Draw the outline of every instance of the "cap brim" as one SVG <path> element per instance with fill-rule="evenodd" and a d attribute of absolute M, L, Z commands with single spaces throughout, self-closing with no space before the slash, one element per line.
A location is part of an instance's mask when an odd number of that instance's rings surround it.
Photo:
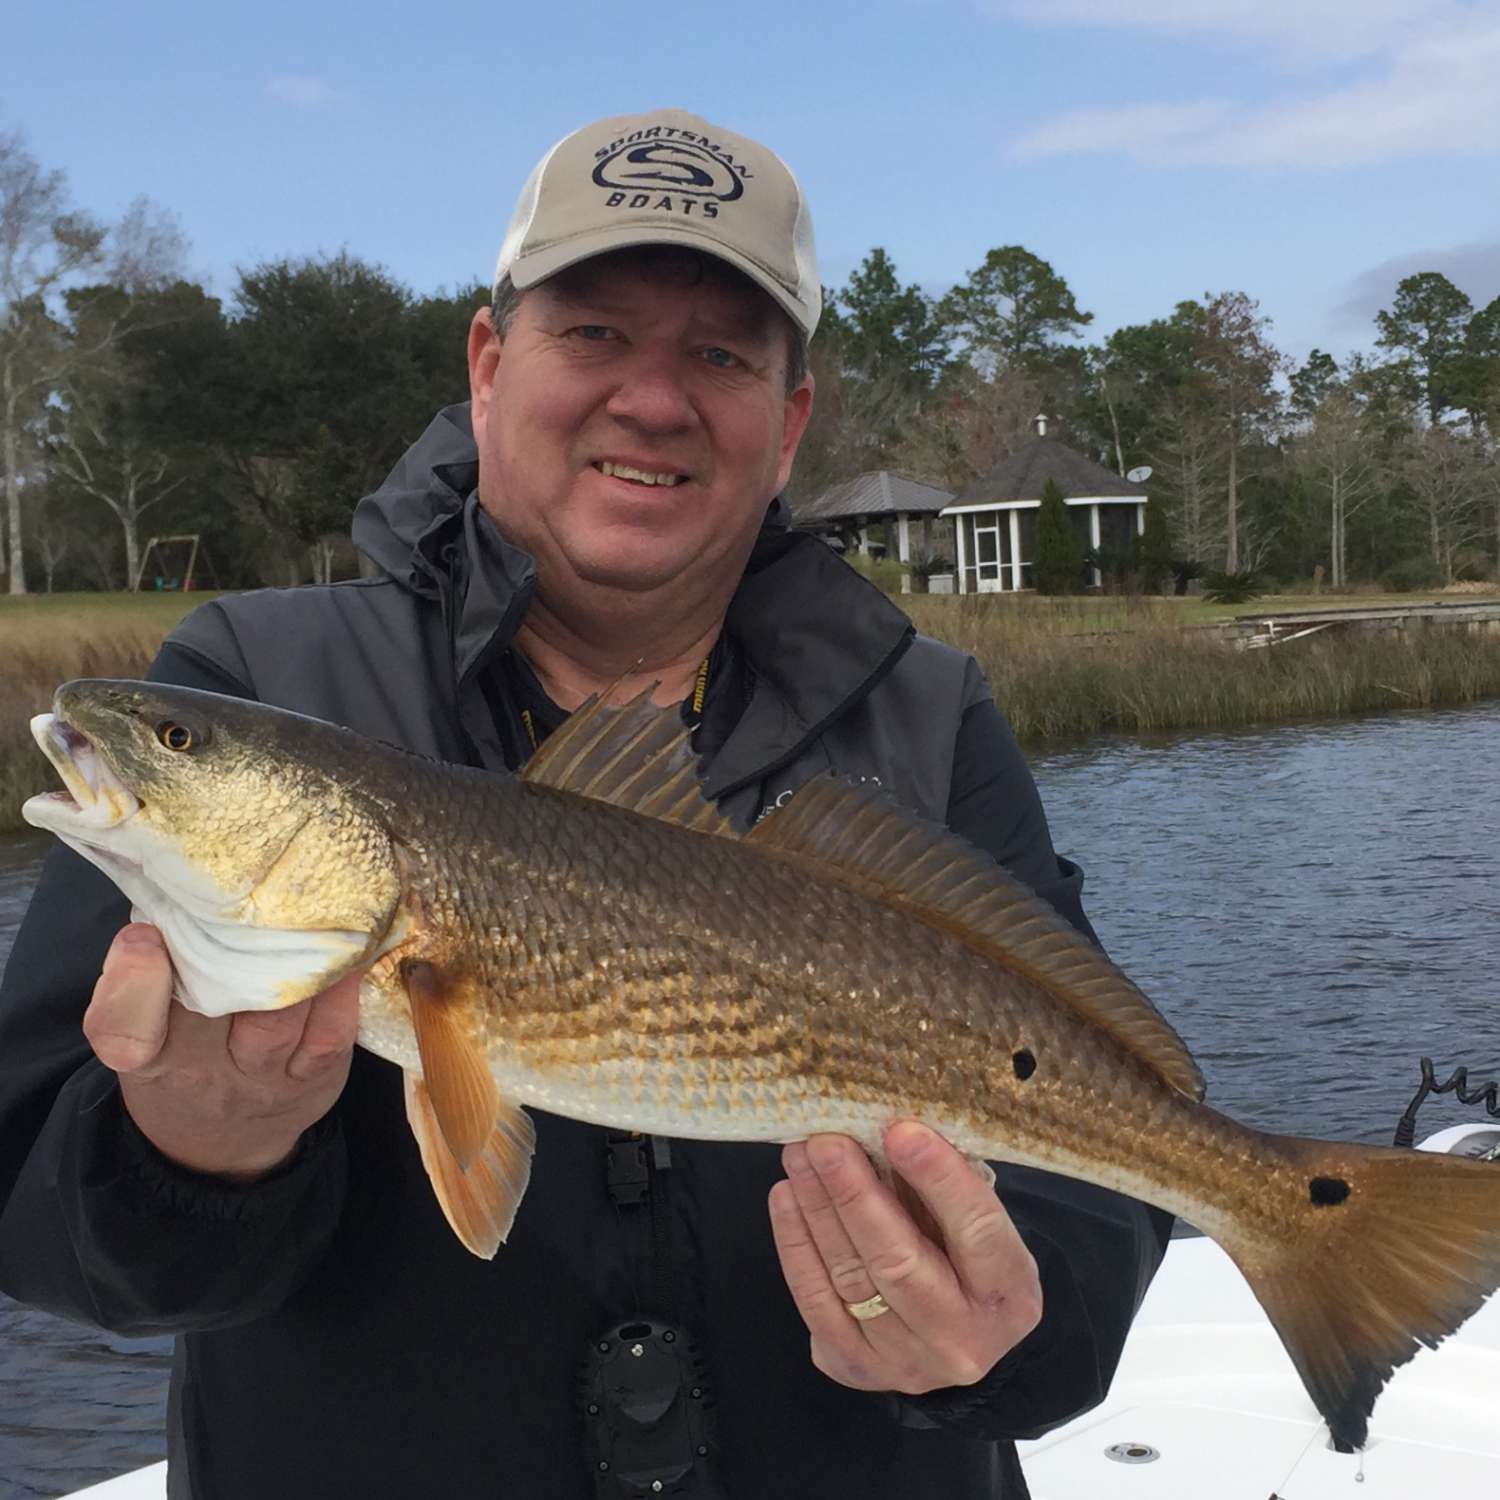
<path fill-rule="evenodd" d="M 762 264 L 725 246 L 712 232 L 699 229 L 694 223 L 653 225 L 642 224 L 614 226 L 581 233 L 520 255 L 507 270 L 512 283 L 519 291 L 533 287 L 561 271 L 599 255 L 620 249 L 656 244 L 681 245 L 710 255 L 744 274 L 772 298 L 806 336 L 811 336 L 817 320 L 809 327 L 810 309 L 796 298 L 782 282 Z"/>

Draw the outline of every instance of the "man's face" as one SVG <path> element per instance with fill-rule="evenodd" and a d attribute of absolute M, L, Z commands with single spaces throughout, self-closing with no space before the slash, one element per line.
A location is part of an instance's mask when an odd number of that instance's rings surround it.
<path fill-rule="evenodd" d="M 784 486 L 811 408 L 811 380 L 786 393 L 786 331 L 769 300 L 749 283 L 696 256 L 651 252 L 600 257 L 523 293 L 503 340 L 490 331 L 486 310 L 475 316 L 469 346 L 473 423 L 479 454 L 479 500 L 508 538 L 537 558 L 544 590 L 566 589 L 574 580 L 630 592 L 653 590 L 693 568 L 707 587 L 733 587 L 770 499 Z"/>

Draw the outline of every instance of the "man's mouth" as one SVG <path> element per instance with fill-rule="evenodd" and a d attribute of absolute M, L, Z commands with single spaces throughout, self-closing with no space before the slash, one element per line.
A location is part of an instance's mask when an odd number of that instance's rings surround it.
<path fill-rule="evenodd" d="M 592 466 L 606 476 L 627 480 L 647 486 L 672 487 L 687 480 L 687 475 L 671 471 L 649 471 L 626 464 L 609 461 L 596 461 Z"/>

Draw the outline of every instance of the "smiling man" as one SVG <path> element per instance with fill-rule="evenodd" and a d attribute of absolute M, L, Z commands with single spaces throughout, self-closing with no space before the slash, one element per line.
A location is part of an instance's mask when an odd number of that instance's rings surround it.
<path fill-rule="evenodd" d="M 176 1005 L 166 950 L 103 877 L 63 850 L 51 856 L 0 991 L 0 1287 L 13 1296 L 120 1332 L 177 1334 L 168 1439 L 173 1497 L 675 1496 L 944 1500 L 1025 1494 L 1013 1446 L 1100 1400 L 1167 1234 L 1164 1218 L 1109 1193 L 1034 1172 L 1002 1169 L 998 1189 L 920 1124 L 893 1121 L 883 1145 L 907 1192 L 893 1193 L 852 1140 L 826 1136 L 782 1149 L 630 1136 L 539 1113 L 533 1178 L 507 1242 L 491 1262 L 466 1253 L 439 1214 L 405 1123 L 397 1070 L 355 1047 L 357 976 L 289 1011 L 208 1018 Z M 869 782 L 984 848 L 1085 931 L 1078 869 L 1055 855 L 1030 776 L 973 660 L 929 639 L 818 541 L 790 530 L 783 490 L 815 396 L 806 357 L 821 301 L 806 200 L 788 168 L 764 146 L 676 110 L 589 124 L 550 150 L 524 187 L 499 257 L 493 302 L 469 330 L 470 404 L 440 412 L 380 490 L 359 504 L 353 535 L 379 573 L 366 581 L 223 598 L 197 611 L 161 649 L 154 677 L 287 706 L 450 761 L 513 770 L 588 694 L 648 684 L 693 727 L 707 794 L 744 829 L 828 770 Z"/>

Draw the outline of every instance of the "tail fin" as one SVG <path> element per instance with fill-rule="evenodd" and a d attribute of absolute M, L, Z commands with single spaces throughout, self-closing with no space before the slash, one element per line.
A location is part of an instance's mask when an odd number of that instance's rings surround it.
<path fill-rule="evenodd" d="M 1342 1452 L 1363 1447 L 1374 1401 L 1393 1372 L 1422 1346 L 1434 1347 L 1463 1323 L 1500 1283 L 1500 1165 L 1434 1154 L 1272 1136 L 1271 1143 L 1288 1170 L 1285 1182 L 1298 1194 L 1295 1206 L 1278 1214 L 1277 1238 L 1248 1237 L 1224 1246 L 1247 1277 Z"/>

